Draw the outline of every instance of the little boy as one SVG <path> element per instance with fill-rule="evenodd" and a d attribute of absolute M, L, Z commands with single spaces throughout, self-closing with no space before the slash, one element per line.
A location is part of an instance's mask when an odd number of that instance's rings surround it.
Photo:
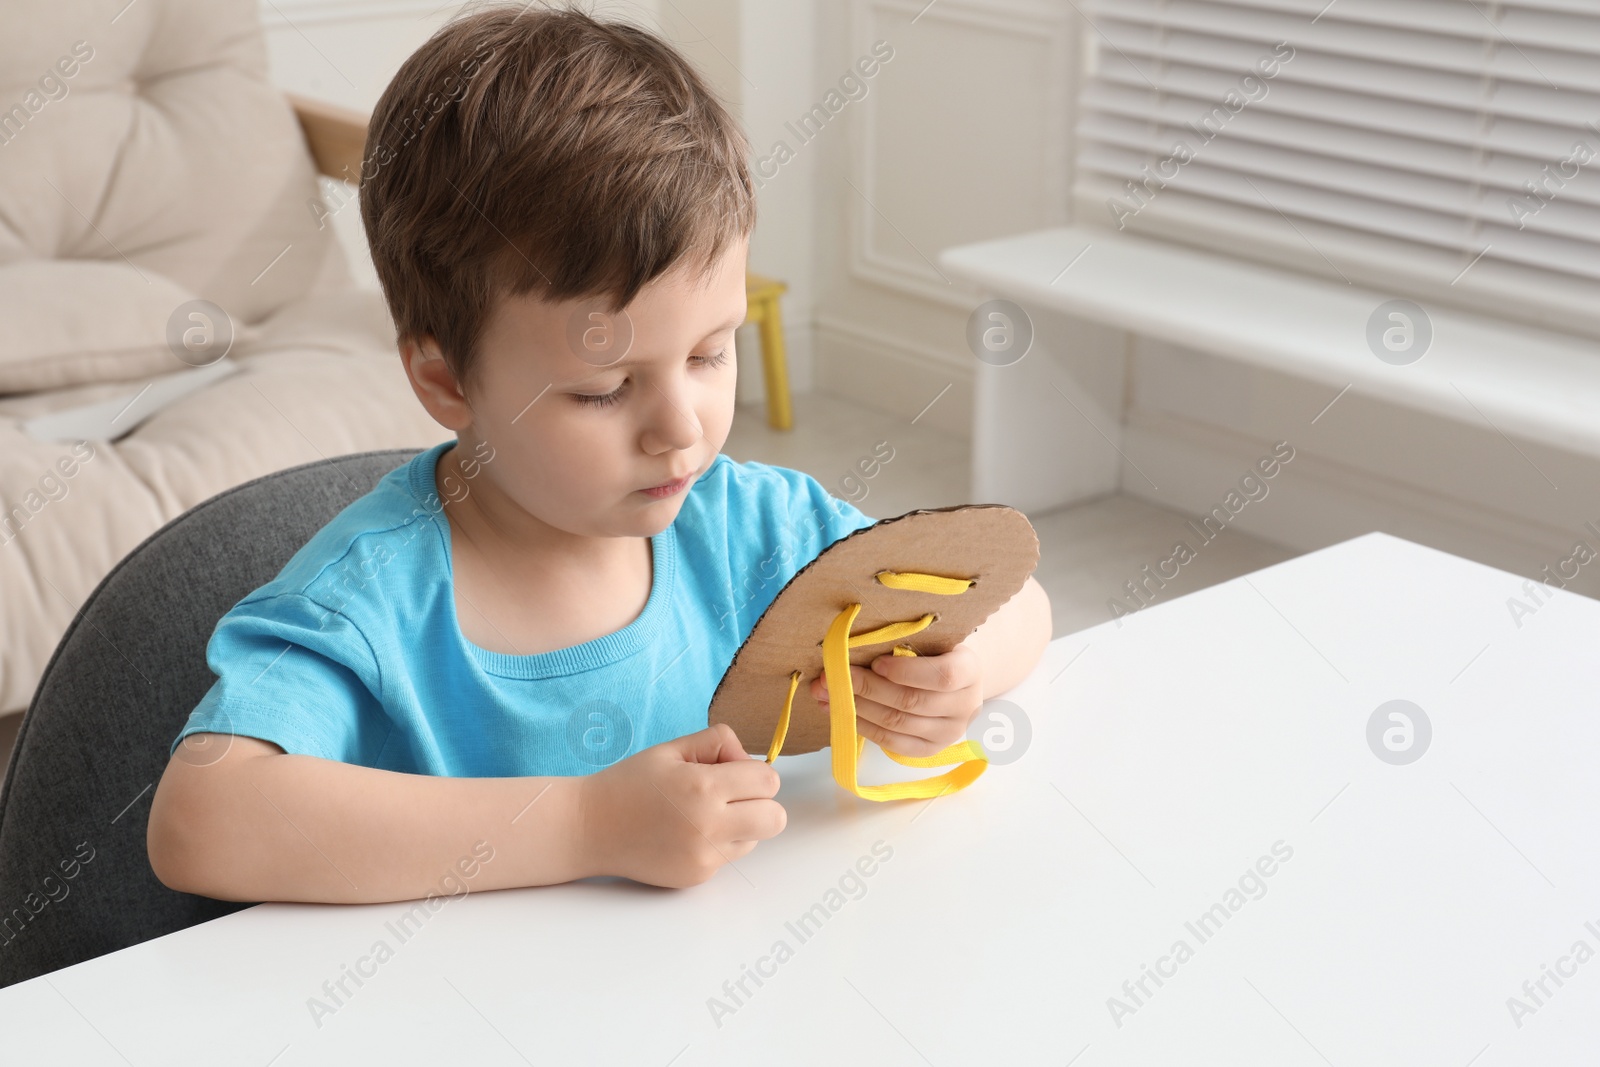
<path fill-rule="evenodd" d="M 649 32 L 570 11 L 485 8 L 445 26 L 401 67 L 374 111 L 360 194 L 365 227 L 410 384 L 429 414 L 456 435 L 394 470 L 318 532 L 270 582 L 239 601 L 219 622 L 207 648 L 215 680 L 176 740 L 151 810 L 147 846 L 154 871 L 168 887 L 223 899 L 365 902 L 420 898 L 456 870 L 478 889 L 548 884 L 603 874 L 674 888 L 698 884 L 785 827 L 775 770 L 746 754 L 728 726 L 706 727 L 710 696 L 738 646 L 787 580 L 831 542 L 873 521 L 802 473 L 721 456 L 735 401 L 734 329 L 746 318 L 745 263 L 755 210 L 744 136 L 689 63 Z M 1011 687 L 1033 668 L 1050 636 L 1049 603 L 1033 581 L 963 644 L 942 657 L 891 657 L 852 670 L 861 734 L 904 755 L 928 755 L 963 738 L 982 701 Z"/>

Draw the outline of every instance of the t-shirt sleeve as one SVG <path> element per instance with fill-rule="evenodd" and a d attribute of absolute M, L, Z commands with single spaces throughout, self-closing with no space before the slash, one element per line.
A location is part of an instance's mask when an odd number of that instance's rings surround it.
<path fill-rule="evenodd" d="M 172 744 L 172 752 L 188 733 L 211 732 L 248 736 L 276 743 L 287 752 L 373 766 L 389 730 L 379 697 L 381 684 L 376 658 L 365 636 L 347 616 L 299 593 L 281 593 L 248 598 L 235 605 L 218 623 L 207 646 L 207 662 L 216 678 Z"/>
<path fill-rule="evenodd" d="M 790 512 L 794 522 L 801 524 L 814 545 L 797 563 L 801 567 L 834 542 L 861 528 L 873 525 L 875 521 L 860 511 L 854 504 L 831 495 L 813 476 L 797 471 L 786 471 L 791 484 Z"/>

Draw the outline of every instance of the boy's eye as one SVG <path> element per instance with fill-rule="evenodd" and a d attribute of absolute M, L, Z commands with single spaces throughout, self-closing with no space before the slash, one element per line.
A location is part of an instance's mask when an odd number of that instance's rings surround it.
<path fill-rule="evenodd" d="M 578 393 L 570 394 L 574 399 L 583 404 L 598 407 L 606 407 L 618 402 L 626 385 L 626 381 L 610 392 L 603 394 L 584 394 Z"/>
<path fill-rule="evenodd" d="M 623 392 L 627 385 L 627 378 L 616 389 L 604 394 L 586 394 L 578 393 L 568 394 L 579 403 L 596 407 L 610 406 L 620 401 Z M 709 356 L 691 356 L 690 360 L 699 360 L 701 366 L 714 367 L 723 365 L 727 360 L 728 351 L 724 350 Z"/>

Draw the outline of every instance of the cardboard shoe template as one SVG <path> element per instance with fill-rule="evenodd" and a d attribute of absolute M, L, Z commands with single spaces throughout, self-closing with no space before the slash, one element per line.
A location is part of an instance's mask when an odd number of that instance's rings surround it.
<path fill-rule="evenodd" d="M 769 764 L 782 751 L 797 754 L 832 746 L 832 774 L 841 787 L 869 800 L 924 798 L 965 788 L 986 769 L 987 757 L 978 743 L 966 739 L 926 758 L 884 751 L 892 760 L 910 767 L 957 766 L 937 776 L 881 785 L 860 785 L 856 769 L 865 738 L 858 734 L 849 665 L 867 665 L 879 655 L 938 655 L 953 649 L 1022 588 L 1038 561 L 1038 537 L 1024 514 L 1004 505 L 965 505 L 910 513 L 880 521 L 835 542 L 791 578 L 757 622 L 718 685 L 709 708 L 709 723 L 728 722 L 747 752 L 766 751 Z M 824 673 L 832 714 L 810 696 L 807 682 Z"/>

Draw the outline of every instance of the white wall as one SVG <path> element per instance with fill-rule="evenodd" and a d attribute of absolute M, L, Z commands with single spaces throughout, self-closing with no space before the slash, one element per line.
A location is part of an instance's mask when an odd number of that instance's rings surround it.
<path fill-rule="evenodd" d="M 910 419 L 949 386 L 921 421 L 966 437 L 971 430 L 973 357 L 965 346 L 966 321 L 983 296 L 943 276 L 934 264 L 940 248 L 1067 221 L 1069 102 L 1077 68 L 1077 33 L 1069 7 L 1053 2 L 1022 0 L 818 0 L 816 82 L 819 96 L 881 39 L 894 49 L 863 100 L 849 104 L 812 144 L 818 161 L 817 226 L 816 385 L 821 389 Z"/>

